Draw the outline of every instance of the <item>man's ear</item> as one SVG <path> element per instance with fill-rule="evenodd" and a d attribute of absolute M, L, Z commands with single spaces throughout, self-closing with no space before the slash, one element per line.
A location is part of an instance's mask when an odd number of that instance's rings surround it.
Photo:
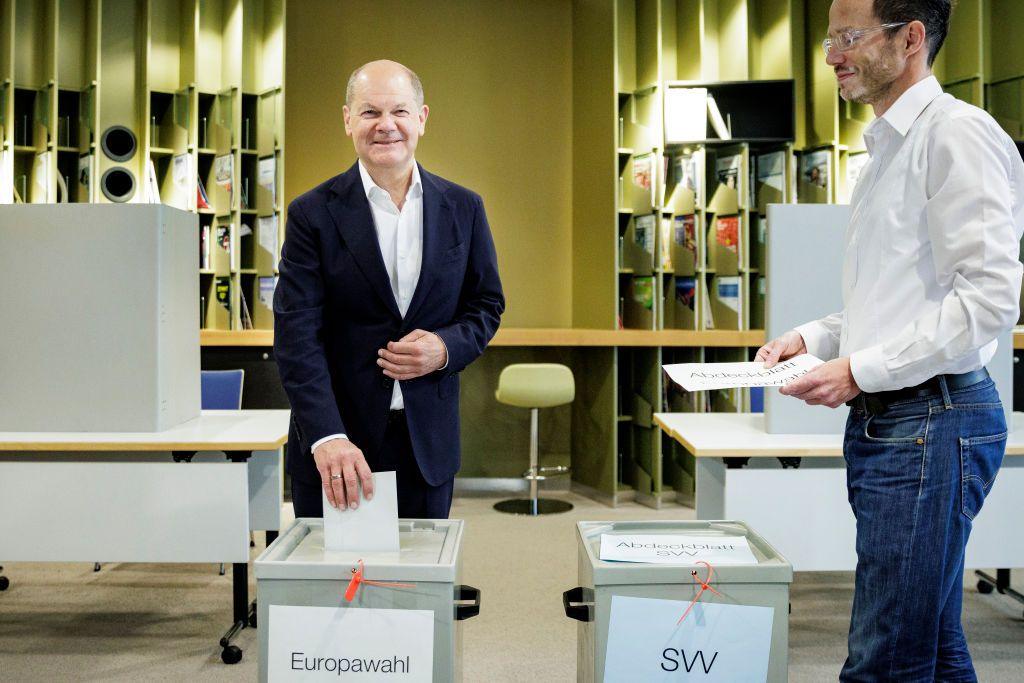
<path fill-rule="evenodd" d="M 350 123 L 350 115 L 351 113 L 347 105 L 343 105 L 342 114 L 343 112 L 343 121 L 346 135 L 351 137 L 352 133 Z"/>
<path fill-rule="evenodd" d="M 419 119 L 419 132 L 420 136 L 425 135 L 425 124 L 427 120 L 429 113 L 429 107 L 424 104 L 421 108 Z"/>
<path fill-rule="evenodd" d="M 921 51 L 927 54 L 927 46 L 926 31 L 925 27 L 921 21 L 916 20 L 909 23 L 907 28 L 906 49 L 909 56 Z"/>

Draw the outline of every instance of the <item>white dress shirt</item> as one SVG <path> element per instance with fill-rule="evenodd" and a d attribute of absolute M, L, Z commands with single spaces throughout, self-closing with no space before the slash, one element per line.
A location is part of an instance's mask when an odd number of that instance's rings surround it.
<path fill-rule="evenodd" d="M 863 135 L 871 158 L 853 192 L 842 276 L 843 311 L 796 328 L 811 353 L 823 359 L 849 356 L 853 377 L 863 392 L 877 392 L 917 385 L 938 374 L 970 372 L 986 365 L 996 353 L 996 338 L 1017 323 L 1022 270 L 1018 257 L 1024 222 L 1024 164 L 1012 140 L 986 112 L 943 93 L 937 79 L 929 76 L 908 89 L 885 113 L 870 124 Z"/>
<path fill-rule="evenodd" d="M 381 253 L 398 309 L 403 316 L 407 312 L 421 272 L 423 245 L 423 191 L 418 165 L 414 163 L 411 182 L 401 209 L 395 203 L 388 192 L 375 183 L 360 160 L 358 166 L 364 190 L 368 199 Z M 405 408 L 399 381 L 394 381 L 390 410 L 399 410 Z M 310 447 L 312 452 L 320 445 L 335 438 L 347 438 L 345 434 L 333 434 L 319 440 Z"/>

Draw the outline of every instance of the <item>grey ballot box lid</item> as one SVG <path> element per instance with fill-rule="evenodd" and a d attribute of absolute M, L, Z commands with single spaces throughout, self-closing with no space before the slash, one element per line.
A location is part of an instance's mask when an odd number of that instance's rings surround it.
<path fill-rule="evenodd" d="M 605 534 L 620 535 L 691 535 L 723 540 L 732 537 L 745 537 L 757 561 L 757 565 L 715 565 L 713 584 L 750 583 L 792 583 L 793 567 L 775 548 L 741 521 L 690 521 L 656 520 L 651 521 L 627 521 L 613 522 L 585 521 L 577 523 L 577 537 L 592 566 L 595 587 L 607 585 L 622 585 L 692 583 L 691 569 L 703 570 L 703 566 L 690 563 L 666 564 L 653 564 L 603 561 L 599 559 L 600 554 L 601 536 Z"/>
<path fill-rule="evenodd" d="M 348 580 L 361 559 L 365 570 L 365 577 L 371 580 L 452 583 L 456 580 L 464 524 L 463 520 L 399 520 L 399 535 L 400 551 L 396 553 L 365 553 L 329 551 L 324 549 L 323 520 L 318 518 L 299 518 L 255 560 L 255 574 L 257 579 Z"/>

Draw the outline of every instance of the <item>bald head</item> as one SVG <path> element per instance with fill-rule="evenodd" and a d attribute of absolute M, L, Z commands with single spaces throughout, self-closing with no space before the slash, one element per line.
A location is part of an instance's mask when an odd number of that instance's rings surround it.
<path fill-rule="evenodd" d="M 355 98 L 357 89 L 372 85 L 388 84 L 394 88 L 411 87 L 417 107 L 422 107 L 424 103 L 424 96 L 421 82 L 417 74 L 407 67 L 397 62 L 389 60 L 376 60 L 363 65 L 353 71 L 348 81 L 346 91 L 346 105 L 351 107 Z"/>

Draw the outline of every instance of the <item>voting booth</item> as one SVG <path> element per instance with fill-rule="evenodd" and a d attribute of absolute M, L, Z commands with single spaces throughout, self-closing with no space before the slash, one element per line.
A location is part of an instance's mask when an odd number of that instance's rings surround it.
<path fill-rule="evenodd" d="M 578 620 L 578 681 L 661 680 L 690 673 L 708 681 L 761 680 L 781 683 L 787 680 L 789 586 L 792 580 L 792 567 L 770 544 L 741 522 L 668 521 L 584 522 L 577 523 L 579 586 L 562 594 L 566 616 Z M 740 565 L 699 559 L 720 557 L 719 549 L 741 549 L 750 558 L 748 564 Z M 616 545 L 638 550 L 635 560 L 602 561 L 603 549 L 619 550 Z"/>
<path fill-rule="evenodd" d="M 197 215 L 163 205 L 78 204 L 4 206 L 0 216 L 0 320 L 7 322 L 0 337 L 0 375 L 7 390 L 0 392 L 0 432 L 156 432 L 170 429 L 200 415 L 199 286 L 197 276 L 199 243 Z"/>
<path fill-rule="evenodd" d="M 461 681 L 461 629 L 458 622 L 479 614 L 480 594 L 477 589 L 460 584 L 462 520 L 399 520 L 399 552 L 363 553 L 325 550 L 323 520 L 300 518 L 254 561 L 257 581 L 260 658 L 259 681 L 290 680 L 315 673 L 340 676 L 359 674 L 412 681 Z"/>

